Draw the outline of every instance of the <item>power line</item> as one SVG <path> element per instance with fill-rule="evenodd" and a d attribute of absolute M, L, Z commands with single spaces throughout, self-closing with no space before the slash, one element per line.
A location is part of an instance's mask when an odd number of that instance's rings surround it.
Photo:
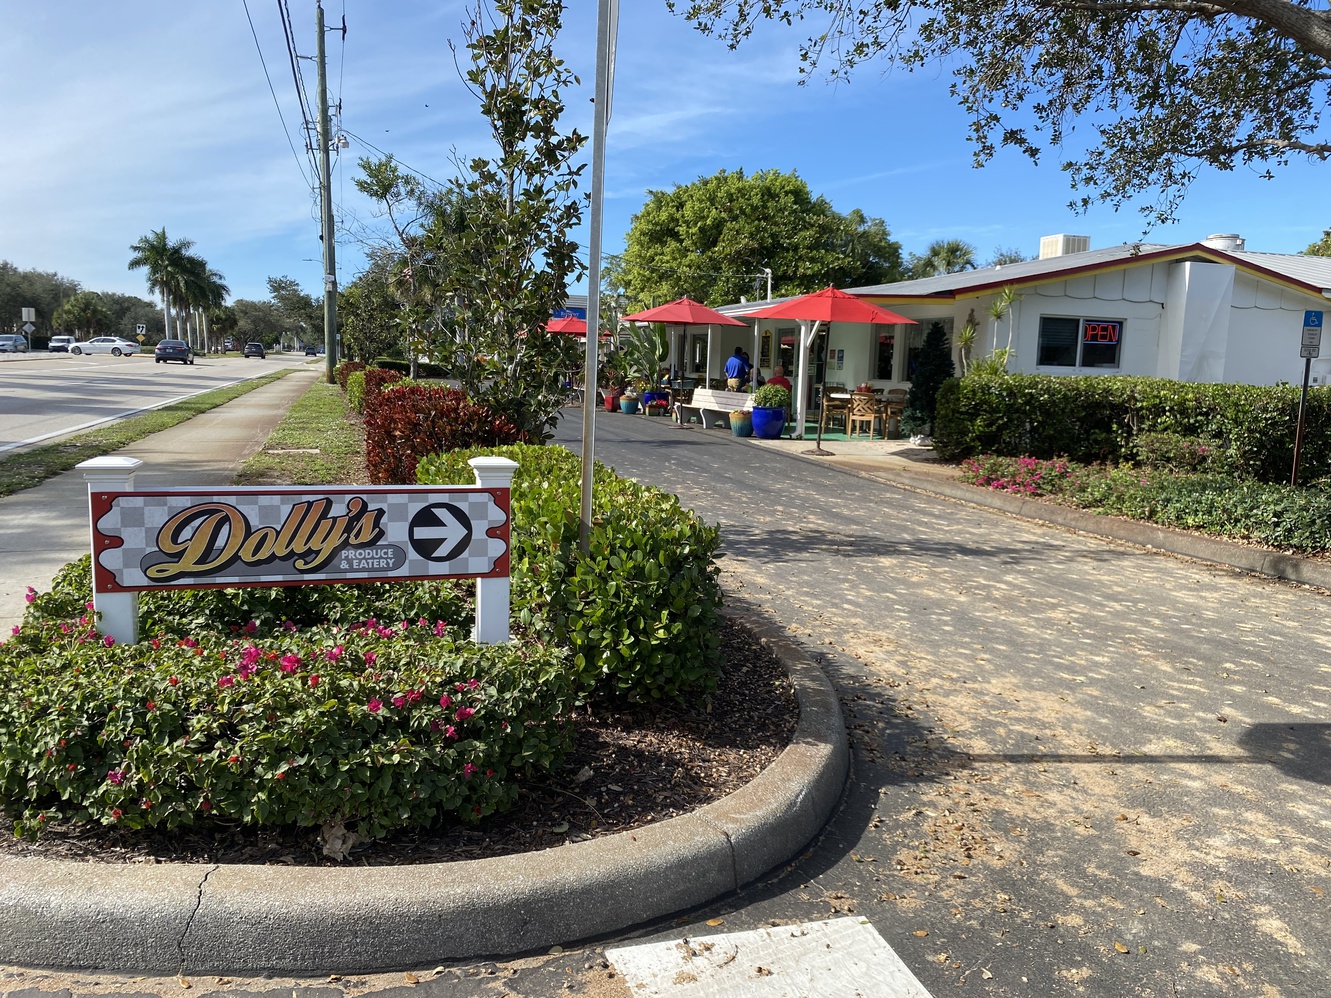
<path fill-rule="evenodd" d="M 310 159 L 312 174 L 317 176 L 319 172 L 318 164 L 313 155 L 313 142 L 310 137 L 312 127 L 312 115 L 309 108 L 308 98 L 300 71 L 293 26 L 286 0 L 277 0 L 278 4 L 279 18 L 282 24 L 285 41 L 306 137 L 306 149 Z"/>
<path fill-rule="evenodd" d="M 341 132 L 378 154 L 385 157 L 394 155 L 381 149 L 369 141 L 344 127 Z M 433 184 L 440 189 L 445 189 L 448 185 L 435 179 L 424 173 L 415 169 L 399 160 L 394 156 L 395 163 L 411 173 Z"/>
<path fill-rule="evenodd" d="M 308 186 L 312 186 L 312 182 L 305 172 L 304 165 L 300 159 L 284 117 L 268 70 L 250 12 L 249 13 L 247 0 L 242 0 L 245 11 L 267 83 L 274 101 L 281 124 L 302 177 Z"/>

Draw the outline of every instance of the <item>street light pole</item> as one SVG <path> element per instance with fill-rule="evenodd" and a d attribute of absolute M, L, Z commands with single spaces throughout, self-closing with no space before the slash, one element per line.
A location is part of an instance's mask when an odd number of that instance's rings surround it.
<path fill-rule="evenodd" d="M 330 132 L 326 76 L 324 13 L 321 4 L 316 0 L 317 57 L 319 121 L 324 279 L 324 317 L 325 377 L 328 384 L 334 383 L 337 358 L 336 330 L 337 326 L 337 287 L 334 230 L 331 193 Z"/>

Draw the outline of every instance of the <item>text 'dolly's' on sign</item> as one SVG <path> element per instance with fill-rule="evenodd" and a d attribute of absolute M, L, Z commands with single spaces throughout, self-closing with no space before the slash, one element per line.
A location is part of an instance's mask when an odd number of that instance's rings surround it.
<path fill-rule="evenodd" d="M 289 585 L 400 581 L 450 577 L 505 578 L 509 571 L 509 490 L 477 487 L 390 486 L 283 489 L 184 489 L 134 492 L 90 491 L 95 591 L 105 593 L 174 588 Z"/>

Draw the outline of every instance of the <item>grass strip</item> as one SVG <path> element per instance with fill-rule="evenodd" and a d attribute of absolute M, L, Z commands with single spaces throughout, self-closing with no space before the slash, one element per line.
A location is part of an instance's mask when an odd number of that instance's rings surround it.
<path fill-rule="evenodd" d="M 243 464 L 234 481 L 237 485 L 318 485 L 351 484 L 364 481 L 364 433 L 360 421 L 351 413 L 345 396 L 337 385 L 317 382 L 293 404 L 265 443 L 264 448 Z"/>
<path fill-rule="evenodd" d="M 284 377 L 297 369 L 278 371 L 212 391 L 48 444 L 0 457 L 0 498 L 34 487 L 47 479 L 72 469 L 83 461 L 117 451 L 140 439 L 174 426 Z"/>

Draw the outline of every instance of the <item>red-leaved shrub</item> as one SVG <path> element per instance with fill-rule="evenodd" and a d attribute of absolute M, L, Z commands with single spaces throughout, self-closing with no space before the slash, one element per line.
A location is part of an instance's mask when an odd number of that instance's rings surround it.
<path fill-rule="evenodd" d="M 471 402 L 463 390 L 412 384 L 372 393 L 368 381 L 369 371 L 367 377 L 365 415 L 367 472 L 372 484 L 414 484 L 417 461 L 424 456 L 460 449 L 532 442 L 513 423 L 484 406 Z"/>
<path fill-rule="evenodd" d="M 393 383 L 402 380 L 402 375 L 396 371 L 378 368 L 366 368 L 365 373 L 365 392 L 363 406 L 366 417 L 381 400 L 382 392 L 384 388 Z"/>

